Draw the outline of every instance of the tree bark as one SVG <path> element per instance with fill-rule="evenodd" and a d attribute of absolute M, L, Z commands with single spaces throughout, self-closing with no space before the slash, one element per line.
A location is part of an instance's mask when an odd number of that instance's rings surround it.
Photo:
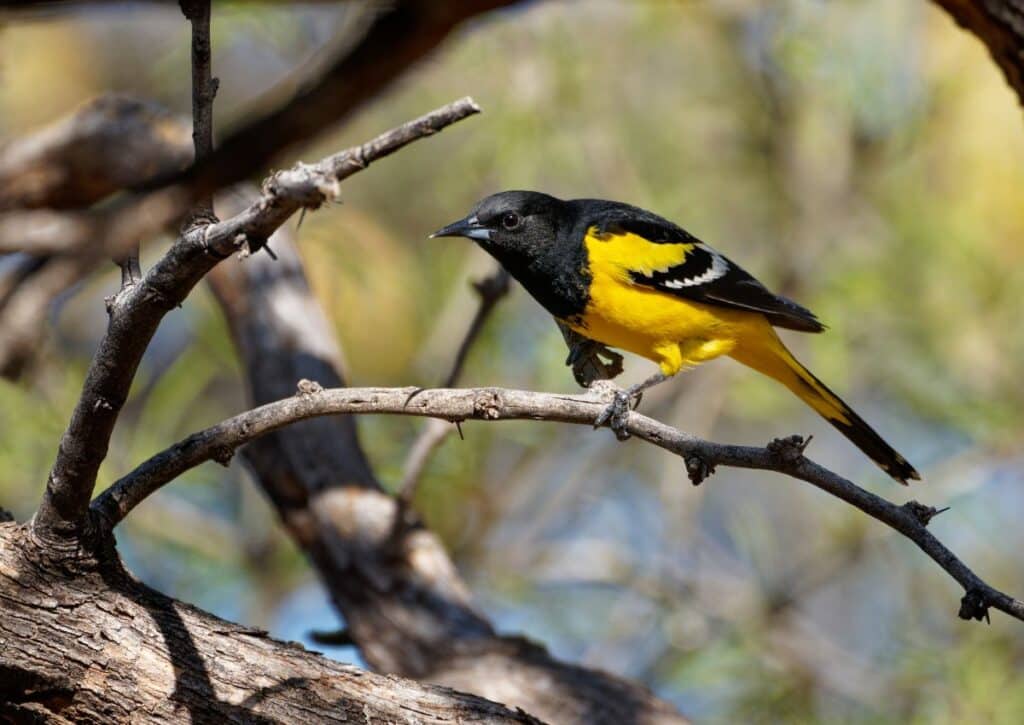
<path fill-rule="evenodd" d="M 226 622 L 147 588 L 125 571 L 112 548 L 105 546 L 96 553 L 70 548 L 57 552 L 34 539 L 28 526 L 0 522 L 0 600 L 4 605 L 0 624 L 0 723 L 159 723 L 189 721 L 193 723 L 284 723 L 323 722 L 450 723 L 454 722 L 537 723 L 533 717 L 476 696 L 372 673 L 336 663 L 297 645 L 275 641 L 264 632 Z"/>

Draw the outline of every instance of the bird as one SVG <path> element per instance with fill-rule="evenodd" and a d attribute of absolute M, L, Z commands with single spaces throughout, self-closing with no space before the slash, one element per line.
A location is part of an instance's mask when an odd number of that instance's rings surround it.
<path fill-rule="evenodd" d="M 725 355 L 781 383 L 834 427 L 893 478 L 904 485 L 921 475 L 852 409 L 796 359 L 781 340 L 775 328 L 818 334 L 827 329 L 810 310 L 783 296 L 774 293 L 730 259 L 669 220 L 631 204 L 597 199 L 562 200 L 536 191 L 510 190 L 491 195 L 478 202 L 467 216 L 434 232 L 431 237 L 464 237 L 474 241 L 501 264 L 551 315 L 585 338 L 647 358 L 658 364 L 658 371 L 638 384 L 616 392 L 611 403 L 596 417 L 595 428 L 608 424 L 620 438 L 629 437 L 624 428 L 632 405 L 645 390 L 702 363 Z"/>

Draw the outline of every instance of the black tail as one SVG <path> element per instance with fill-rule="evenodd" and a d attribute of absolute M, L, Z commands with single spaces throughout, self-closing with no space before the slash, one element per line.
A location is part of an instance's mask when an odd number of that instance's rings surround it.
<path fill-rule="evenodd" d="M 779 381 L 817 412 L 893 478 L 906 486 L 908 480 L 920 480 L 920 474 L 852 409 L 809 371 L 789 352 L 773 332 L 770 337 L 753 344 L 748 343 L 738 347 L 730 354 L 735 359 Z"/>

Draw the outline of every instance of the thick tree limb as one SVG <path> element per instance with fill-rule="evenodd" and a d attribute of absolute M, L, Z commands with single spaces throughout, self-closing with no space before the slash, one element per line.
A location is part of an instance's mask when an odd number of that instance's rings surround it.
<path fill-rule="evenodd" d="M 328 64 L 323 73 L 300 84 L 297 93 L 285 88 L 273 91 L 255 105 L 265 112 L 245 114 L 256 119 L 232 133 L 226 134 L 220 147 L 185 173 L 164 175 L 143 185 L 160 191 L 139 190 L 100 210 L 70 213 L 60 232 L 72 238 L 63 242 L 66 247 L 85 246 L 99 239 L 117 256 L 136 242 L 166 228 L 185 213 L 194 200 L 250 178 L 261 171 L 284 150 L 296 144 L 306 143 L 327 127 L 344 120 L 442 42 L 463 21 L 499 7 L 511 4 L 516 0 L 465 0 L 455 3 L 439 3 L 434 0 L 398 0 L 379 12 L 361 39 Z M 169 214 L 151 215 L 141 213 L 139 207 L 170 204 Z M 19 242 L 0 234 L 0 247 L 13 247 Z M 10 226 L 0 214 L 0 232 Z M 55 246 L 62 243 L 54 238 L 50 243 Z"/>
<path fill-rule="evenodd" d="M 301 165 L 274 176 L 267 184 L 260 201 L 236 217 L 216 224 L 195 227 L 183 235 L 138 284 L 126 288 L 109 301 L 110 323 L 91 364 L 82 393 L 60 445 L 35 522 L 40 534 L 74 535 L 79 533 L 101 462 L 105 458 L 113 426 L 126 399 L 139 362 L 164 315 L 183 301 L 194 286 L 222 259 L 244 246 L 255 247 L 249 235 L 258 235 L 259 245 L 300 206 L 318 204 L 330 193 L 336 193 L 338 183 L 370 163 L 480 110 L 467 98 L 390 131 L 365 144 L 337 154 L 312 167 Z"/>
<path fill-rule="evenodd" d="M 527 419 L 590 425 L 607 402 L 597 397 L 582 397 L 497 388 L 467 389 L 366 388 L 306 392 L 241 414 L 191 436 L 145 462 L 97 499 L 95 510 L 110 524 L 115 523 L 150 493 L 199 463 L 221 456 L 259 435 L 310 417 L 333 414 L 389 414 L 427 416 L 451 421 Z M 714 443 L 693 436 L 632 411 L 626 429 L 633 435 L 684 458 L 690 475 L 701 480 L 718 465 L 779 472 L 809 483 L 841 499 L 905 535 L 966 589 L 961 617 L 981 618 L 990 606 L 1024 622 L 1024 603 L 989 586 L 925 528 L 935 510 L 913 502 L 902 507 L 883 499 L 803 456 L 803 441 L 796 438 L 780 440 L 762 448 Z"/>
<path fill-rule="evenodd" d="M 0 211 L 36 208 L 65 209 L 86 206 L 122 189 L 133 187 L 184 169 L 192 160 L 187 123 L 157 105 L 123 95 L 104 95 L 84 104 L 69 115 L 27 136 L 0 146 Z M 58 233 L 48 235 L 57 249 L 22 249 L 29 252 L 65 251 L 67 243 Z M 12 235 L 0 234 L 8 243 L 0 251 L 19 251 L 12 247 Z"/>
<path fill-rule="evenodd" d="M 960 26 L 976 35 L 987 47 L 994 61 L 1003 71 L 1007 81 L 1017 94 L 1020 102 L 1024 104 L 1024 55 L 1021 51 L 1024 47 L 1024 0 L 935 0 L 936 4 L 944 8 Z"/>
<path fill-rule="evenodd" d="M 542 647 L 516 637 L 500 637 L 478 610 L 438 538 L 421 524 L 412 510 L 381 489 L 360 447 L 352 417 L 334 416 L 305 421 L 260 438 L 241 450 L 244 459 L 275 506 L 287 530 L 311 560 L 345 622 L 344 638 L 355 644 L 373 669 L 453 686 L 513 705 L 551 722 L 590 725 L 594 723 L 680 723 L 680 715 L 645 688 L 609 674 L 557 661 Z M 273 262 L 259 254 L 242 265 L 220 265 L 209 278 L 230 324 L 254 403 L 268 402 L 293 393 L 295 379 L 310 378 L 330 386 L 344 385 L 339 350 L 329 323 L 311 293 L 296 250 L 283 226 L 270 241 L 280 260 Z"/>
<path fill-rule="evenodd" d="M 54 549 L 37 541 L 29 527 L 0 522 L 0 599 L 3 603 L 0 636 L 0 721 L 23 723 L 155 723 L 178 722 L 209 723 L 454 723 L 538 723 L 533 717 L 470 694 L 371 673 L 335 662 L 295 645 L 272 640 L 265 632 L 229 623 L 149 589 L 125 572 L 113 550 L 69 552 L 69 558 L 54 559 Z"/>

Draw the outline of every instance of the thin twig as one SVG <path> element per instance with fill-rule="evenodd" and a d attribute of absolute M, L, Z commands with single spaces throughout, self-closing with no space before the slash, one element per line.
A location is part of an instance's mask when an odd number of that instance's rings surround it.
<path fill-rule="evenodd" d="M 149 459 L 98 497 L 91 507 L 105 526 L 113 527 L 152 492 L 202 462 L 224 456 L 250 440 L 299 420 L 332 414 L 389 414 L 433 417 L 449 421 L 526 419 L 590 425 L 608 401 L 598 396 L 574 396 L 495 388 L 470 389 L 352 388 L 307 392 L 250 410 L 193 435 Z M 729 445 L 703 440 L 633 411 L 628 414 L 625 428 L 634 436 L 689 460 L 700 460 L 708 471 L 720 466 L 775 471 L 809 483 L 850 504 L 906 536 L 965 588 L 960 617 L 982 619 L 990 606 L 1024 622 L 1024 602 L 990 587 L 926 529 L 927 517 L 918 516 L 917 506 L 899 506 L 874 494 L 803 456 L 796 437 L 773 441 L 766 447 Z"/>
<path fill-rule="evenodd" d="M 318 75 L 296 80 L 289 88 L 275 88 L 254 104 L 257 111 L 243 115 L 254 120 L 222 138 L 214 152 L 184 173 L 166 172 L 135 187 L 135 191 L 100 209 L 66 212 L 59 231 L 45 239 L 37 234 L 34 246 L 80 250 L 102 239 L 110 256 L 119 257 L 136 239 L 144 239 L 179 222 L 196 199 L 256 175 L 286 149 L 309 140 L 326 128 L 345 120 L 441 43 L 460 23 L 517 0 L 467 0 L 457 3 L 439 3 L 434 0 L 404 0 L 377 11 L 364 36 L 330 60 Z M 4 233 L 24 227 L 24 212 L 18 211 L 12 220 L 0 213 L 0 248 L 16 248 L 21 239 Z M 143 208 L 158 209 L 161 213 L 143 213 Z"/>
<path fill-rule="evenodd" d="M 245 235 L 255 230 L 263 241 L 285 220 L 323 186 L 337 187 L 341 180 L 367 167 L 372 162 L 480 111 L 471 99 L 463 99 L 389 131 L 368 142 L 328 158 L 313 166 L 302 165 L 278 174 L 266 183 L 261 200 L 230 220 L 194 228 L 182 236 L 139 282 L 110 300 L 110 324 L 91 363 L 81 395 L 64 434 L 33 525 L 39 535 L 78 536 L 90 501 L 100 463 L 105 458 L 114 424 L 125 401 L 140 360 L 164 315 L 182 302 L 196 284 L 220 261 L 239 248 L 254 246 Z"/>
<path fill-rule="evenodd" d="M 213 153 L 213 104 L 219 84 L 218 79 L 212 77 L 210 29 L 211 0 L 180 0 L 180 6 L 191 27 L 191 51 L 193 138 L 196 164 L 206 160 Z M 184 226 L 186 230 L 202 224 L 215 222 L 212 191 L 198 196 Z"/>
<path fill-rule="evenodd" d="M 491 274 L 473 284 L 474 289 L 478 296 L 479 302 L 476 312 L 465 334 L 459 347 L 451 369 L 443 382 L 441 387 L 449 388 L 454 386 L 460 378 L 469 352 L 477 340 L 487 320 L 497 303 L 510 291 L 510 274 L 502 267 L 498 266 Z"/>
<path fill-rule="evenodd" d="M 441 387 L 452 388 L 459 380 L 470 350 L 478 338 L 490 314 L 499 300 L 507 294 L 510 288 L 510 274 L 502 267 L 498 266 L 489 276 L 474 283 L 473 287 L 478 296 L 478 307 L 457 351 L 453 364 Z M 404 473 L 399 489 L 399 498 L 407 503 L 413 500 L 417 486 L 433 453 L 453 431 L 453 425 L 437 419 L 433 419 L 428 422 L 412 445 L 403 468 Z"/>
<path fill-rule="evenodd" d="M 123 291 L 127 288 L 133 286 L 142 279 L 140 263 L 140 245 L 136 244 L 128 253 L 128 254 L 117 262 L 121 270 L 121 290 Z"/>

